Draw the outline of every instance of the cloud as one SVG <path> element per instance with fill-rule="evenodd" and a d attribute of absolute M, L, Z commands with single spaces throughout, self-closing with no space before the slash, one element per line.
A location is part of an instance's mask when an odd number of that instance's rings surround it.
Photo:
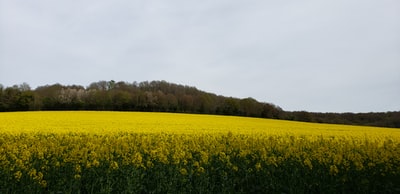
<path fill-rule="evenodd" d="M 395 99 L 400 98 L 400 92 L 397 86 L 400 82 L 400 24 L 399 3 L 395 1 L 318 1 L 314 0 L 304 1 L 193 1 L 175 0 L 166 2 L 161 0 L 149 1 L 39 1 L 33 2 L 0 0 L 0 84 L 9 85 L 27 82 L 34 86 L 56 83 L 87 85 L 91 82 L 110 79 L 128 81 L 163 80 L 196 86 L 200 89 L 228 96 L 253 97 L 261 101 L 272 102 L 288 110 L 331 111 L 353 111 L 358 112 L 400 110 L 400 106 Z"/>

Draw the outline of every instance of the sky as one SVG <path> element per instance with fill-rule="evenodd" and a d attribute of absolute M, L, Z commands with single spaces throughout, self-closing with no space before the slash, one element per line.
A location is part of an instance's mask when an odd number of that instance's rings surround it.
<path fill-rule="evenodd" d="M 109 80 L 132 82 L 159 80 L 196 87 L 200 90 L 222 95 L 241 98 L 252 97 L 259 101 L 272 103 L 287 111 L 338 112 L 383 112 L 400 110 L 400 0 L 287 0 L 283 1 L 241 0 L 148 0 L 144 1 L 128 0 L 71 0 L 65 1 L 43 0 L 0 0 L 0 85 L 9 86 L 26 82 L 33 88 L 49 84 L 78 85 L 87 86 L 94 81 Z"/>

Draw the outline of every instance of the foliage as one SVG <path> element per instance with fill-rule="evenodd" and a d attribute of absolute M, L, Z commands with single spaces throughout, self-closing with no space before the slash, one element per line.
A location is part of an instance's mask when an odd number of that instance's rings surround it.
<path fill-rule="evenodd" d="M 397 129 L 321 124 L 237 117 L 162 113 L 112 112 L 24 112 L 20 113 L 0 113 L 0 193 L 202 193 L 398 193 L 400 189 L 400 133 Z"/>
<path fill-rule="evenodd" d="M 281 108 L 271 103 L 259 102 L 252 98 L 239 99 L 239 98 L 219 96 L 211 93 L 204 92 L 192 87 L 174 84 L 163 81 L 142 82 L 138 83 L 116 82 L 112 80 L 95 82 L 86 87 L 74 85 L 70 86 L 65 86 L 58 84 L 41 86 L 32 91 L 27 83 L 20 85 L 6 88 L 0 87 L 0 111 L 55 110 L 100 110 L 123 111 L 171 112 L 192 113 L 246 116 L 251 117 L 270 118 L 311 122 L 348 124 L 392 127 L 396 127 L 400 128 L 400 112 L 374 113 L 361 113 L 357 114 L 349 113 L 340 114 L 336 113 L 313 113 L 302 111 L 291 112 L 282 110 Z"/>

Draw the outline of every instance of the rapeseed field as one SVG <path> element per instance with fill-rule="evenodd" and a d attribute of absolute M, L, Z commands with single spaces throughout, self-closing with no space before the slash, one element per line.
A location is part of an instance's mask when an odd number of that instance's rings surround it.
<path fill-rule="evenodd" d="M 64 111 L 60 112 L 30 112 L 0 113 L 0 193 L 191 193 L 400 193 L 400 129 L 307 123 L 264 119 L 223 116 L 164 113 Z"/>

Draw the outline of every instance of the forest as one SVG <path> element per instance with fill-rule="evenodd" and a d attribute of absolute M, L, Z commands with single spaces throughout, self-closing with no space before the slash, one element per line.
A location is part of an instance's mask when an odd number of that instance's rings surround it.
<path fill-rule="evenodd" d="M 229 115 L 278 119 L 308 122 L 342 124 L 376 126 L 400 128 L 400 111 L 386 112 L 354 113 L 320 113 L 301 111 L 286 111 L 274 104 L 265 102 L 260 102 L 252 98 L 243 98 L 227 97 L 199 90 L 195 87 L 176 84 L 163 81 L 150 81 L 127 83 L 129 82 L 116 82 L 113 80 L 93 82 L 87 87 L 77 85 L 66 85 L 57 84 L 41 86 L 33 89 L 26 83 L 9 87 L 0 86 L 0 112 L 19 111 L 73 110 L 119 111 L 173 112 L 184 113 Z"/>

